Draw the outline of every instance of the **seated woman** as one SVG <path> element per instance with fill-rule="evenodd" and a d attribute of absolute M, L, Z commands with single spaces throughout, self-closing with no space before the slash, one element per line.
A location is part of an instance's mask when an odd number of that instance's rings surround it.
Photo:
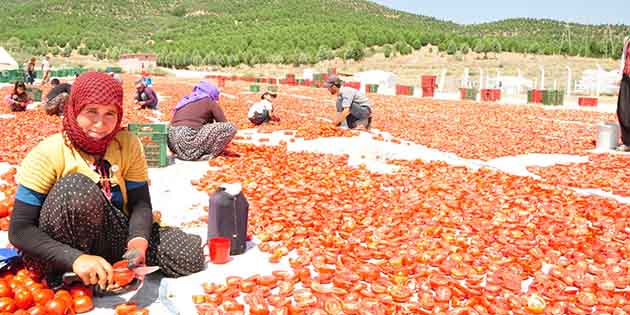
<path fill-rule="evenodd" d="M 168 145 L 170 149 L 179 159 L 191 161 L 217 157 L 226 151 L 226 147 L 236 134 L 237 130 L 233 124 L 228 122 L 218 102 L 220 93 L 216 86 L 206 81 L 202 81 L 194 87 L 192 94 L 184 97 L 175 107 L 168 133 Z"/>
<path fill-rule="evenodd" d="M 151 88 L 146 85 L 141 79 L 136 82 L 136 93 L 134 101 L 135 104 L 138 105 L 136 109 L 153 109 L 153 110 L 157 109 L 158 102 L 158 98 L 156 92 Z"/>
<path fill-rule="evenodd" d="M 26 91 L 26 86 L 24 82 L 20 81 L 16 81 L 14 85 L 13 93 L 12 93 L 5 98 L 5 102 L 9 105 L 12 112 L 16 112 L 25 111 L 28 105 L 33 102 L 30 96 Z"/>
<path fill-rule="evenodd" d="M 279 121 L 279 118 L 273 114 L 274 109 L 273 107 L 272 100 L 276 98 L 278 94 L 269 92 L 264 92 L 261 96 L 261 100 L 253 104 L 250 108 L 248 114 L 248 119 L 255 125 L 260 125 L 267 122 L 272 121 Z"/>
<path fill-rule="evenodd" d="M 18 175 L 19 185 L 17 189 L 9 230 L 9 240 L 21 253 L 28 269 L 45 277 L 49 283 L 59 283 L 61 274 L 70 271 L 76 273 L 86 285 L 98 285 L 103 289 L 117 289 L 112 281 L 112 263 L 125 258 L 133 265 L 157 265 L 166 276 L 176 277 L 198 272 L 204 268 L 204 257 L 200 237 L 187 234 L 176 228 L 161 227 L 153 222 L 151 200 L 148 187 L 148 169 L 139 138 L 120 127 L 123 116 L 123 87 L 106 73 L 88 72 L 78 77 L 73 85 L 64 115 L 62 132 L 51 136 L 39 143 L 23 160 Z"/>

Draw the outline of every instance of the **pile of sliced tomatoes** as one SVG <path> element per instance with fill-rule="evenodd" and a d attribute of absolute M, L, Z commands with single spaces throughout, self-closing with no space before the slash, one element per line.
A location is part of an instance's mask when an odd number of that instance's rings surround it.
<path fill-rule="evenodd" d="M 629 197 L 630 195 L 630 162 L 630 157 L 626 155 L 596 154 L 598 155 L 590 155 L 588 163 L 576 163 L 556 165 L 549 167 L 531 167 L 527 169 L 542 177 L 542 180 L 552 184 L 572 187 L 601 189 L 620 196 Z"/>

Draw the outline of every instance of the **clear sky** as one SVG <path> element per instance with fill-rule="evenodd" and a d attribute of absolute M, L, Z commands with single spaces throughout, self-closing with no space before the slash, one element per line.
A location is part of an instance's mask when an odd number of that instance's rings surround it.
<path fill-rule="evenodd" d="M 630 0 L 418 0 L 414 1 L 394 0 L 372 0 L 375 2 L 395 9 L 433 17 L 462 24 L 489 22 L 509 18 L 525 17 L 536 18 L 547 18 L 564 21 L 591 24 L 623 24 L 630 25 Z"/>

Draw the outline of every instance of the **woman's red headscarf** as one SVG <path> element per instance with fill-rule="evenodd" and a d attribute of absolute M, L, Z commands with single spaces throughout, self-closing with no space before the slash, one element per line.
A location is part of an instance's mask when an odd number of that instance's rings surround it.
<path fill-rule="evenodd" d="M 107 147 L 120 129 L 123 113 L 122 103 L 123 101 L 123 92 L 121 84 L 110 76 L 104 73 L 94 72 L 88 72 L 79 76 L 73 84 L 68 101 L 65 106 L 63 124 L 63 130 L 74 146 L 83 151 L 89 154 L 103 157 Z M 103 138 L 98 140 L 88 136 L 78 124 L 77 117 L 83 108 L 88 104 L 103 105 L 115 105 L 118 111 L 118 120 L 115 128 L 110 134 Z"/>

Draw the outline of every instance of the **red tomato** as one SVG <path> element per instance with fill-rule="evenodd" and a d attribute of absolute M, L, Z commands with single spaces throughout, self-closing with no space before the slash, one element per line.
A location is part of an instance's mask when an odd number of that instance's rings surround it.
<path fill-rule="evenodd" d="M 92 299 L 90 296 L 76 296 L 74 299 L 73 303 L 74 309 L 76 313 L 83 313 L 91 311 L 94 307 Z"/>
<path fill-rule="evenodd" d="M 131 312 L 136 310 L 137 309 L 137 305 L 133 303 L 123 303 L 125 304 L 120 304 L 115 307 L 115 315 L 127 315 L 131 314 Z"/>
<path fill-rule="evenodd" d="M 48 289 L 38 289 L 33 293 L 33 297 L 35 304 L 40 305 L 45 305 L 46 303 L 54 298 L 54 293 L 52 290 Z"/>
<path fill-rule="evenodd" d="M 66 302 L 61 298 L 53 298 L 47 302 L 45 306 L 46 312 L 49 315 L 67 315 L 71 310 L 71 305 L 66 304 Z"/>
<path fill-rule="evenodd" d="M 122 260 L 113 264 L 112 266 L 115 270 L 113 276 L 113 280 L 116 284 L 120 286 L 124 286 L 128 284 L 133 280 L 135 276 L 134 272 L 128 269 L 128 264 L 127 260 Z"/>
<path fill-rule="evenodd" d="M 46 310 L 44 306 L 40 305 L 36 305 L 28 309 L 28 311 L 27 311 L 29 315 L 46 315 Z"/>
<path fill-rule="evenodd" d="M 63 289 L 56 292 L 54 297 L 57 298 L 62 299 L 66 304 L 67 305 L 72 305 L 73 303 L 73 298 L 70 293 L 66 290 L 63 290 Z"/>
<path fill-rule="evenodd" d="M 93 292 L 92 291 L 91 289 L 85 286 L 81 285 L 74 285 L 76 286 L 72 286 L 70 290 L 70 293 L 73 298 L 75 298 L 78 296 L 88 296 L 92 297 Z"/>
<path fill-rule="evenodd" d="M 15 301 L 11 298 L 7 297 L 3 297 L 1 298 L 0 299 L 0 311 L 3 312 L 14 312 L 16 309 Z"/>
<path fill-rule="evenodd" d="M 5 280 L 0 280 L 0 297 L 13 297 L 13 292 L 11 288 Z"/>
<path fill-rule="evenodd" d="M 29 290 L 25 289 L 20 289 L 15 292 L 15 296 L 14 298 L 16 306 L 19 309 L 29 309 L 34 303 L 33 295 L 32 294 Z"/>
<path fill-rule="evenodd" d="M 24 287 L 24 283 L 19 278 L 15 277 L 14 278 L 8 281 L 8 284 L 11 289 L 14 290 L 18 288 Z"/>

